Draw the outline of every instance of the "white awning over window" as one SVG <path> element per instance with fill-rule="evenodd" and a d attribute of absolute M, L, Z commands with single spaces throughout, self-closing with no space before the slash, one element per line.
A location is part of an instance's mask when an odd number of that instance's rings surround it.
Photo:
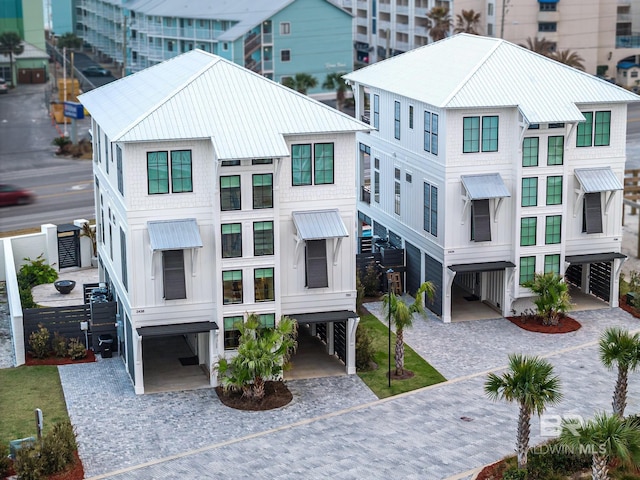
<path fill-rule="evenodd" d="M 203 246 L 198 226 L 195 219 L 182 219 L 178 220 L 158 221 L 149 221 L 147 224 L 150 240 L 151 251 L 174 250 L 201 248 Z"/>
<path fill-rule="evenodd" d="M 293 220 L 298 236 L 301 240 L 313 240 L 348 237 L 348 232 L 337 209 L 329 210 L 292 212 Z"/>
<path fill-rule="evenodd" d="M 511 196 L 499 173 L 492 173 L 490 174 L 466 175 L 461 175 L 461 180 L 468 196 L 469 200 L 473 200 L 497 198 L 502 198 Z"/>
<path fill-rule="evenodd" d="M 585 193 L 592 193 L 610 191 L 623 190 L 623 186 L 618 178 L 609 166 L 605 167 L 576 169 L 574 171 L 576 177 Z"/>

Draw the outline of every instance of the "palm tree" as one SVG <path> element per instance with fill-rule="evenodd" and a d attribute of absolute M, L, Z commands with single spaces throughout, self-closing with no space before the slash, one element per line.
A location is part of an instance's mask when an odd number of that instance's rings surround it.
<path fill-rule="evenodd" d="M 24 50 L 24 46 L 21 38 L 18 33 L 9 31 L 0 34 L 0 54 L 7 55 L 9 56 L 10 70 L 11 79 L 8 79 L 13 86 L 15 76 L 14 74 L 13 57 L 22 54 Z"/>
<path fill-rule="evenodd" d="M 342 73 L 332 73 L 328 74 L 322 86 L 322 88 L 329 90 L 336 90 L 336 106 L 337 110 L 342 111 L 342 106 L 344 102 L 345 98 L 345 93 L 347 89 L 347 86 L 342 76 L 346 74 L 341 72 Z"/>
<path fill-rule="evenodd" d="M 456 26 L 454 30 L 455 33 L 466 33 L 478 35 L 479 34 L 478 30 L 481 14 L 476 12 L 472 9 L 470 10 L 462 10 L 461 13 L 456 15 Z"/>
<path fill-rule="evenodd" d="M 531 357 L 519 354 L 510 354 L 509 359 L 509 365 L 508 370 L 500 376 L 490 372 L 484 386 L 485 393 L 492 401 L 505 400 L 509 402 L 517 402 L 520 406 L 517 434 L 517 455 L 518 467 L 522 469 L 526 467 L 529 442 L 531 417 L 533 413 L 542 414 L 547 406 L 556 404 L 562 399 L 559 376 L 553 375 L 553 366 L 547 361 L 538 357 Z"/>
<path fill-rule="evenodd" d="M 560 315 L 571 309 L 571 300 L 568 286 L 561 276 L 553 272 L 548 272 L 544 274 L 535 273 L 533 280 L 526 282 L 523 286 L 530 289 L 539 296 L 533 301 L 536 306 L 538 315 L 543 316 L 543 325 L 558 325 Z"/>
<path fill-rule="evenodd" d="M 610 327 L 603 332 L 599 342 L 600 358 L 603 364 L 606 368 L 611 369 L 616 365 L 618 370 L 616 385 L 614 391 L 612 405 L 614 414 L 623 417 L 626 404 L 628 380 L 628 372 L 636 370 L 640 363 L 640 336 L 637 334 L 630 334 L 629 332 L 616 327 Z"/>
<path fill-rule="evenodd" d="M 521 46 L 541 55 L 548 56 L 552 55 L 553 43 L 549 41 L 544 38 L 534 38 L 528 37 L 526 40 L 527 44 Z"/>
<path fill-rule="evenodd" d="M 416 292 L 415 299 L 411 305 L 406 304 L 401 297 L 390 291 L 383 296 L 383 308 L 387 315 L 389 314 L 396 328 L 395 361 L 395 375 L 400 376 L 404 375 L 404 340 L 403 335 L 404 329 L 412 327 L 413 313 L 423 313 L 423 294 L 426 294 L 432 301 L 435 291 L 434 286 L 432 282 L 424 282 Z"/>
<path fill-rule="evenodd" d="M 560 444 L 575 452 L 587 452 L 592 454 L 592 480 L 609 480 L 608 467 L 609 459 L 616 458 L 628 465 L 636 466 L 640 465 L 640 426 L 636 420 L 623 419 L 617 415 L 595 414 L 594 419 L 583 423 L 576 419 L 564 422 L 559 438 Z"/>
<path fill-rule="evenodd" d="M 584 71 L 584 59 L 577 53 L 571 51 L 567 49 L 567 50 L 558 51 L 550 55 L 550 57 L 559 62 L 580 70 Z"/>
<path fill-rule="evenodd" d="M 282 84 L 303 94 L 307 94 L 308 89 L 317 87 L 317 79 L 313 76 L 309 74 L 305 73 L 298 73 L 293 77 L 287 77 L 282 80 Z"/>
<path fill-rule="evenodd" d="M 443 6 L 435 6 L 426 15 L 430 21 L 429 24 L 429 34 L 434 42 L 444 39 L 448 34 L 452 25 L 452 21 L 447 7 Z"/>
<path fill-rule="evenodd" d="M 74 33 L 68 32 L 59 37 L 56 43 L 56 47 L 60 49 L 65 48 L 72 50 L 80 49 L 83 44 L 83 40 L 79 37 L 77 37 Z"/>

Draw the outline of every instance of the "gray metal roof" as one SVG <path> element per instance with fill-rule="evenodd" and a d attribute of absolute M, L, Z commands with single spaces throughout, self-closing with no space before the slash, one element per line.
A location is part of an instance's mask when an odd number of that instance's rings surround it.
<path fill-rule="evenodd" d="M 353 72 L 345 76 L 347 80 L 388 91 L 441 108 L 518 107 L 529 123 L 572 122 L 585 121 L 578 105 L 590 103 L 626 103 L 640 101 L 640 97 L 620 87 L 501 39 L 467 34 L 458 34 Z"/>
<path fill-rule="evenodd" d="M 620 181 L 609 166 L 593 168 L 575 169 L 574 172 L 582 187 L 585 193 L 593 193 L 597 192 L 621 190 L 624 189 Z"/>
<path fill-rule="evenodd" d="M 467 192 L 468 196 L 471 200 L 488 199 L 494 198 L 511 197 L 510 193 L 503 181 L 499 173 L 493 173 L 491 174 L 465 175 L 461 175 L 461 180 Z"/>
<path fill-rule="evenodd" d="M 112 142 L 124 142 L 204 139 L 212 141 L 218 160 L 283 157 L 289 154 L 284 136 L 294 135 L 353 132 L 370 130 L 369 126 L 328 106 L 217 56 L 200 50 L 194 50 L 81 95 L 79 99 Z"/>
<path fill-rule="evenodd" d="M 341 311 L 336 311 L 313 313 L 309 313 L 291 314 L 287 315 L 295 320 L 299 323 L 306 324 L 312 324 L 317 323 L 346 321 L 351 318 L 359 318 L 358 314 L 349 310 L 339 310 Z"/>
<path fill-rule="evenodd" d="M 509 261 L 496 261 L 492 262 L 483 262 L 471 264 L 459 264 L 451 265 L 447 268 L 458 273 L 476 272 L 495 271 L 503 270 L 507 268 L 511 268 L 515 267 L 515 264 Z"/>
<path fill-rule="evenodd" d="M 203 246 L 198 227 L 195 219 L 179 219 L 181 220 L 159 221 L 151 221 L 147 222 L 151 247 L 153 251 L 162 250 L 176 250 L 194 248 L 200 248 Z"/>
<path fill-rule="evenodd" d="M 618 258 L 627 258 L 627 256 L 621 253 L 617 252 L 609 252 L 605 253 L 588 254 L 578 255 L 566 255 L 564 260 L 572 264 L 600 263 L 601 262 L 611 261 Z"/>
<path fill-rule="evenodd" d="M 337 209 L 329 209 L 331 210 L 311 211 L 304 211 L 292 212 L 293 220 L 299 237 L 304 240 L 308 240 L 334 238 L 349 237 L 348 232 Z"/>
<path fill-rule="evenodd" d="M 141 327 L 136 329 L 139 336 L 146 337 L 169 336 L 179 335 L 193 333 L 203 333 L 212 330 L 216 330 L 220 327 L 214 322 L 194 322 L 190 323 L 152 326 Z"/>

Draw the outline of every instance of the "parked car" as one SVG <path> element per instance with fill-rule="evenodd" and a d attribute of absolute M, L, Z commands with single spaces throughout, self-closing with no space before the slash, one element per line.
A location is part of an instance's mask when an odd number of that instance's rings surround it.
<path fill-rule="evenodd" d="M 0 184 L 0 206 L 21 205 L 32 203 L 35 198 L 31 191 L 12 185 Z"/>
<path fill-rule="evenodd" d="M 4 94 L 8 93 L 9 87 L 8 83 L 5 79 L 1 78 L 0 79 L 0 94 Z"/>
<path fill-rule="evenodd" d="M 84 75 L 87 76 L 110 76 L 111 72 L 108 70 L 99 66 L 95 65 L 87 67 L 81 70 Z"/>

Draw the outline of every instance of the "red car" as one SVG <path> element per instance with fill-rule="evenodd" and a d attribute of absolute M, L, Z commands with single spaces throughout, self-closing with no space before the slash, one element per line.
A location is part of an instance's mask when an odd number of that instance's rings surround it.
<path fill-rule="evenodd" d="M 29 191 L 12 185 L 0 184 L 0 206 L 19 205 L 23 205 L 31 203 L 34 201 L 34 195 Z"/>

